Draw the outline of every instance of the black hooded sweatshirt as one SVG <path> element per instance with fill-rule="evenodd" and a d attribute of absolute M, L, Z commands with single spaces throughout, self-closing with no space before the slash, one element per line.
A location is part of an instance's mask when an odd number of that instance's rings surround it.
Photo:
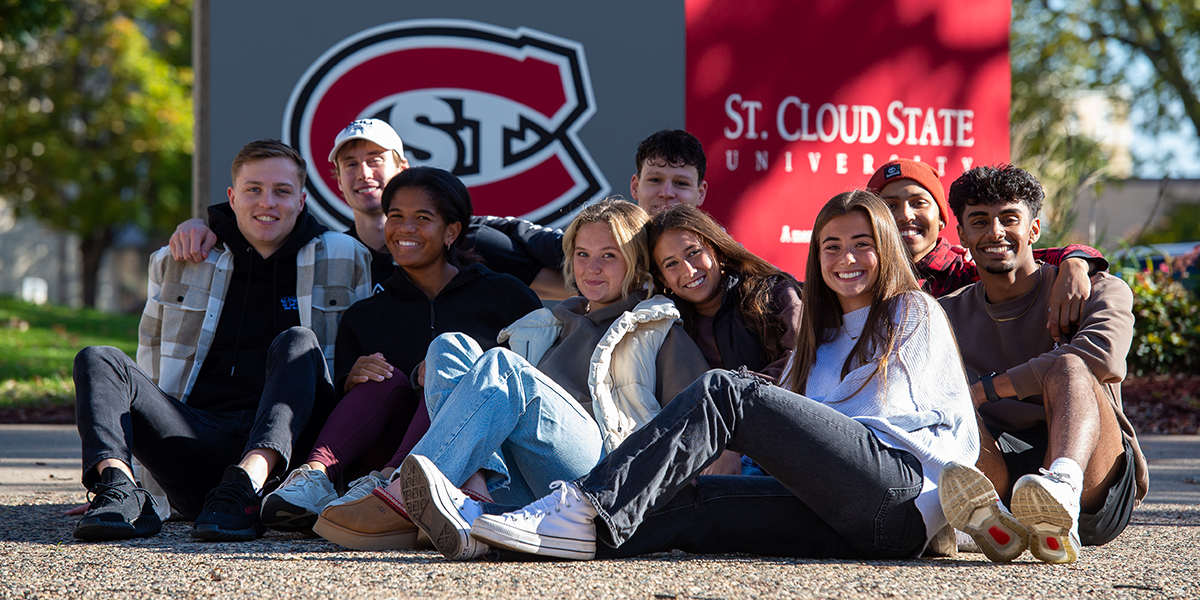
<path fill-rule="evenodd" d="M 225 294 L 223 307 L 210 349 L 202 365 L 188 402 L 190 406 L 216 412 L 256 410 L 265 382 L 266 357 L 270 345 L 277 335 L 289 328 L 301 324 L 296 295 L 296 258 L 300 249 L 328 229 L 310 216 L 306 208 L 298 215 L 295 228 L 280 247 L 267 258 L 263 258 L 244 237 L 237 225 L 235 214 L 228 203 L 209 206 L 209 225 L 220 241 L 233 252 L 233 273 Z"/>
<path fill-rule="evenodd" d="M 432 301 L 410 280 L 403 269 L 397 268 L 384 285 L 384 291 L 357 302 L 348 309 L 340 322 L 335 347 L 335 388 L 339 396 L 343 392 L 346 378 L 358 357 L 378 352 L 394 367 L 407 376 L 425 356 L 429 343 L 438 335 L 448 332 L 461 332 L 474 338 L 485 351 L 497 345 L 496 338 L 500 330 L 542 306 L 535 294 L 515 277 L 495 272 L 479 264 L 463 267 Z"/>

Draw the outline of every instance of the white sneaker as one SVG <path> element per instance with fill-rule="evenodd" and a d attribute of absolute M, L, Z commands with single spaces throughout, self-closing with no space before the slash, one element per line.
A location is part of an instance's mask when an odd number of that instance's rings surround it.
<path fill-rule="evenodd" d="M 467 560 L 477 558 L 489 550 L 488 546 L 470 537 L 471 525 L 483 513 L 480 503 L 468 497 L 452 484 L 428 458 L 418 455 L 409 455 L 401 465 L 400 476 L 403 499 L 409 515 L 420 530 L 427 535 L 435 547 L 447 558 L 453 560 Z"/>
<path fill-rule="evenodd" d="M 1000 503 L 994 487 L 984 474 L 972 466 L 950 461 L 941 471 L 938 482 L 939 499 L 946 518 L 956 529 L 965 533 L 975 542 L 981 552 L 994 562 L 1009 562 L 1021 555 L 1027 546 L 1029 534 L 1024 526 Z"/>
<path fill-rule="evenodd" d="M 386 487 L 390 482 L 388 478 L 384 477 L 382 473 L 378 471 L 372 471 L 371 473 L 355 480 L 351 483 L 347 492 L 341 496 L 327 504 L 326 508 L 340 505 L 357 500 L 371 494 L 373 490 L 379 487 Z"/>
<path fill-rule="evenodd" d="M 596 526 L 593 520 L 598 513 L 589 501 L 574 484 L 564 481 L 555 481 L 550 485 L 555 491 L 518 511 L 499 515 L 483 515 L 476 520 L 471 530 L 471 535 L 494 546 L 537 555 L 580 560 L 592 560 L 595 555 Z"/>
<path fill-rule="evenodd" d="M 325 473 L 311 468 L 305 463 L 291 472 L 280 487 L 265 497 L 262 502 L 261 521 L 268 527 L 282 531 L 310 531 L 322 510 L 337 497 L 336 491 Z"/>
<path fill-rule="evenodd" d="M 1080 490 L 1071 484 L 1068 479 L 1053 472 L 1041 468 L 1041 475 L 1031 474 L 1021 477 L 1014 486 L 1012 501 L 1013 515 L 1030 533 L 1030 550 L 1040 561 L 1052 563 L 1069 563 L 1077 560 L 1080 549 L 1078 533 L 1078 518 L 1080 510 Z"/>
<path fill-rule="evenodd" d="M 982 553 L 982 551 L 978 545 L 970 535 L 960 530 L 955 529 L 954 532 L 957 545 L 957 551 L 963 553 Z"/>

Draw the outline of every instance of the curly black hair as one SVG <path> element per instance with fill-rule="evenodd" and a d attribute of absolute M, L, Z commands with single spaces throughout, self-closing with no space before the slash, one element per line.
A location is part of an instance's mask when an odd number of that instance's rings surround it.
<path fill-rule="evenodd" d="M 967 205 L 992 205 L 1020 201 L 1026 204 L 1032 216 L 1036 217 L 1040 212 L 1044 197 L 1043 188 L 1034 176 L 1025 170 L 1010 164 L 1004 164 L 997 166 L 980 166 L 968 170 L 951 185 L 948 196 L 948 202 L 959 223 L 963 223 L 963 214 Z"/>
<path fill-rule="evenodd" d="M 694 166 L 698 173 L 698 182 L 704 180 L 706 169 L 706 157 L 701 143 L 695 136 L 684 130 L 672 130 L 664 129 L 653 134 L 639 144 L 635 160 L 636 173 L 640 176 L 646 160 L 653 159 L 665 161 L 669 167 L 679 167 Z"/>

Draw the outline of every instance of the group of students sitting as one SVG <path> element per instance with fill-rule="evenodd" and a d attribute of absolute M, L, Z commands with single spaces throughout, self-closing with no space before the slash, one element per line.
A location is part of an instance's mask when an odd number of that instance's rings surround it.
<path fill-rule="evenodd" d="M 955 181 L 947 198 L 936 169 L 908 159 L 888 161 L 861 189 L 830 198 L 815 219 L 803 284 L 741 246 L 703 210 L 705 159 L 699 140 L 684 131 L 660 131 L 640 144 L 628 202 L 614 197 L 584 207 L 563 233 L 518 220 L 473 217 L 469 192 L 455 176 L 437 168 L 407 166 L 401 140 L 385 122 L 364 118 L 342 130 L 329 157 L 356 222 L 350 237 L 325 231 L 304 209 L 304 160 L 274 140 L 250 143 L 234 160 L 228 205 L 211 206 L 209 222 L 186 222 L 150 262 L 150 297 L 140 327 L 137 363 L 112 348 L 85 348 L 76 359 L 77 413 L 90 504 L 74 531 L 79 540 L 108 540 L 155 535 L 163 512 L 132 470 L 135 458 L 200 540 L 250 540 L 270 529 L 309 532 L 351 549 L 435 548 L 452 560 L 515 552 L 562 558 L 625 557 L 666 550 L 841 558 L 952 557 L 959 547 L 975 547 L 994 561 L 1011 561 L 1028 549 L 1043 562 L 1072 562 L 1084 545 L 1105 543 L 1120 534 L 1147 488 L 1145 461 L 1119 400 L 1132 333 L 1132 295 L 1096 250 L 1080 246 L 1036 251 L 1042 190 L 1032 175 L 1012 166 L 976 167 Z M 954 215 L 965 250 L 939 236 Z"/>

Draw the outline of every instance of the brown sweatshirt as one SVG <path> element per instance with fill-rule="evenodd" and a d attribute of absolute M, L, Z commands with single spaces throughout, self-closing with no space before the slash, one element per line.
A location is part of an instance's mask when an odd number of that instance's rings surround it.
<path fill-rule="evenodd" d="M 1039 282 L 1029 292 L 1011 301 L 995 304 L 988 302 L 982 281 L 965 287 L 939 299 L 953 326 L 970 382 L 976 382 L 982 373 L 1007 373 L 1020 400 L 1006 399 L 981 406 L 979 411 L 992 422 L 1010 423 L 1013 431 L 1046 419 L 1042 399 L 1045 374 L 1058 356 L 1071 353 L 1083 359 L 1107 393 L 1125 437 L 1134 449 L 1139 501 L 1144 497 L 1148 488 L 1148 471 L 1133 428 L 1122 411 L 1120 385 L 1126 374 L 1126 361 L 1133 335 L 1132 291 L 1122 279 L 1100 272 L 1093 281 L 1091 294 L 1083 307 L 1079 325 L 1067 342 L 1056 345 L 1046 326 L 1051 288 L 1057 276 L 1058 267 L 1041 264 Z"/>

